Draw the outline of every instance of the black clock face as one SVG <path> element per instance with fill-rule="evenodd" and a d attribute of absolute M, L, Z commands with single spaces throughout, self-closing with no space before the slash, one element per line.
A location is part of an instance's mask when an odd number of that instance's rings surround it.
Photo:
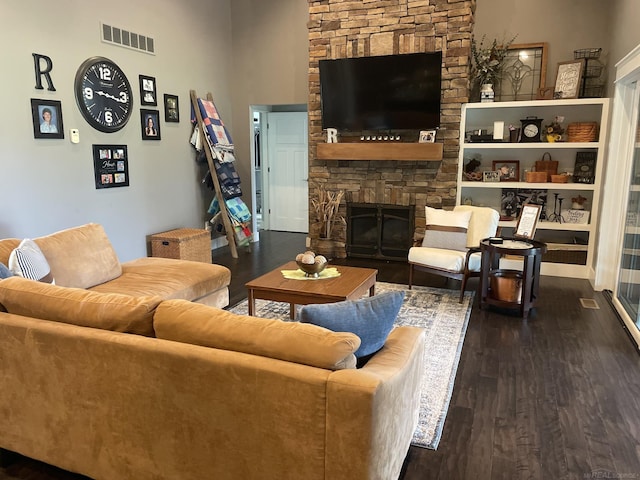
<path fill-rule="evenodd" d="M 74 86 L 77 104 L 82 114 L 90 125 L 100 131 L 110 133 L 118 131 L 125 126 L 131 115 L 133 108 L 133 98 L 130 84 L 124 72 L 112 61 L 103 57 L 92 57 L 83 62 L 76 74 Z"/>

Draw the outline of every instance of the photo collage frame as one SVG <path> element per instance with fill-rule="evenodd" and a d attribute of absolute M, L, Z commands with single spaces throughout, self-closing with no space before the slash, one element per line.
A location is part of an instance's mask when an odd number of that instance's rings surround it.
<path fill-rule="evenodd" d="M 111 188 L 129 186 L 128 158 L 127 145 L 99 145 L 93 144 L 93 153 L 95 180 L 96 189 Z"/>

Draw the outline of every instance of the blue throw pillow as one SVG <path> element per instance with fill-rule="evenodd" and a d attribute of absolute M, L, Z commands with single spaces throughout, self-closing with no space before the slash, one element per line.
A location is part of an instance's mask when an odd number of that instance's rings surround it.
<path fill-rule="evenodd" d="M 3 279 L 8 278 L 14 276 L 14 275 L 4 264 L 0 262 L 0 279 Z"/>
<path fill-rule="evenodd" d="M 338 332 L 350 332 L 356 334 L 361 340 L 361 344 L 355 355 L 358 359 L 371 355 L 381 349 L 385 342 L 388 335 L 392 329 L 396 318 L 403 303 L 405 291 L 392 291 L 353 301 L 347 301 L 325 304 L 315 304 L 303 306 L 300 311 L 299 322 L 310 323 Z"/>

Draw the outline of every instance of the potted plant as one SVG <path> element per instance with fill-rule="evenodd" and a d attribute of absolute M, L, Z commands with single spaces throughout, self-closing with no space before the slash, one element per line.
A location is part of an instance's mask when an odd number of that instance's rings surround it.
<path fill-rule="evenodd" d="M 493 101 L 493 95 L 488 98 L 489 94 L 493 94 L 493 87 L 500 81 L 504 62 L 510 46 L 515 39 L 515 35 L 510 41 L 499 44 L 495 38 L 487 48 L 484 43 L 486 37 L 484 34 L 478 44 L 472 36 L 471 49 L 472 57 L 473 61 L 471 73 L 471 79 L 475 87 L 486 93 L 488 101 Z"/>

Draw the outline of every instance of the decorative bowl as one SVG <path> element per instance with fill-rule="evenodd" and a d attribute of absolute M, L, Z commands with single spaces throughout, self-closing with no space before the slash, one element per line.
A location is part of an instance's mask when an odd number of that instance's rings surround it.
<path fill-rule="evenodd" d="M 296 260 L 298 266 L 304 273 L 305 271 L 305 276 L 310 277 L 318 277 L 321 272 L 326 268 L 328 262 L 322 262 L 310 264 L 306 264 Z"/>

